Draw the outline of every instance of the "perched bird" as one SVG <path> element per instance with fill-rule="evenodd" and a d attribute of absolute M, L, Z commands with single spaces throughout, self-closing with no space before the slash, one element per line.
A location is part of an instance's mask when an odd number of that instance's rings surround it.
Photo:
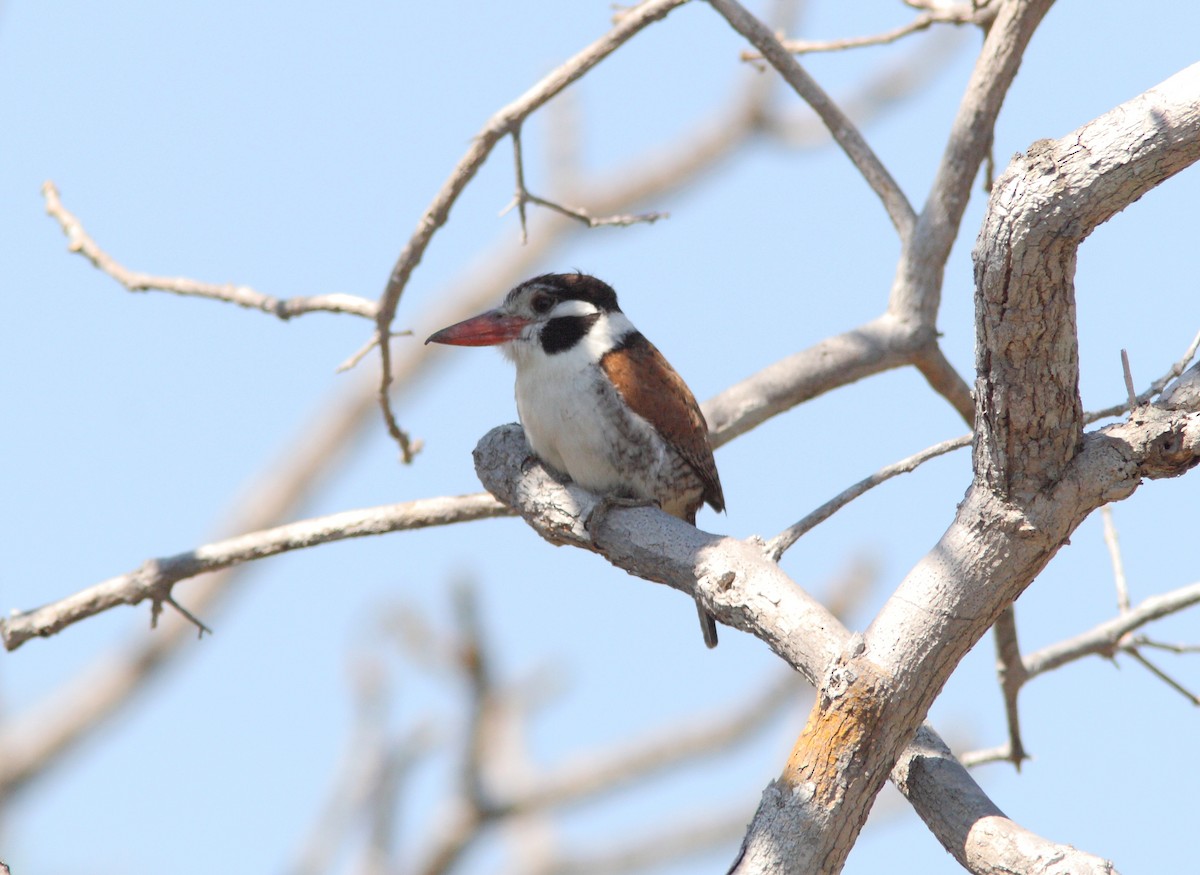
<path fill-rule="evenodd" d="M 548 467 L 590 491 L 607 498 L 650 502 L 694 526 L 697 510 L 706 502 L 718 511 L 724 510 L 724 498 L 708 437 L 707 424 L 692 393 L 658 350 L 639 332 L 619 308 L 615 290 L 590 274 L 545 274 L 521 283 L 509 292 L 501 306 L 436 332 L 426 342 L 464 346 L 500 345 L 503 353 L 516 364 L 515 394 L 519 417 L 531 448 Z M 718 644 L 714 619 L 697 603 L 706 645 L 711 648 Z"/>

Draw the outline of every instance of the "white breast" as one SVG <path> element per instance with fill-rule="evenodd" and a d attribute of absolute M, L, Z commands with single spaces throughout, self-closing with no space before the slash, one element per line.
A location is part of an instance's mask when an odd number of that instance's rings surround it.
<path fill-rule="evenodd" d="M 600 494 L 620 493 L 646 499 L 658 498 L 654 473 L 664 469 L 666 446 L 647 422 L 627 409 L 598 365 L 601 355 L 615 345 L 614 333 L 618 336 L 633 328 L 622 314 L 604 315 L 584 339 L 569 350 L 549 356 L 534 344 L 511 351 L 517 367 L 515 396 L 519 415 L 532 449 L 545 462 L 588 490 Z"/>

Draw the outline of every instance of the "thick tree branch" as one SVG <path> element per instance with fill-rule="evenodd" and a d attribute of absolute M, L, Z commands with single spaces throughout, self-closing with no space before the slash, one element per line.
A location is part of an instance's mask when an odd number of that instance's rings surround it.
<path fill-rule="evenodd" d="M 970 184 L 991 142 L 991 129 L 1029 38 L 1050 2 L 1007 3 L 991 29 L 954 127 L 934 188 L 919 218 L 914 216 L 906 198 L 857 132 L 764 26 L 732 0 L 716 0 L 711 4 L 754 44 L 823 119 L 887 207 L 902 238 L 902 251 L 886 314 L 850 332 L 830 339 L 773 365 L 716 398 L 705 410 L 718 442 L 745 432 L 767 418 L 837 386 L 899 366 L 914 364 L 939 394 L 943 395 L 968 422 L 974 415 L 970 389 L 938 349 L 936 324 L 944 267 L 968 199 Z"/>
<path fill-rule="evenodd" d="M 698 588 L 705 607 L 723 622 L 759 637 L 808 679 L 819 678 L 837 654 L 861 648 L 861 636 L 853 636 L 828 610 L 788 579 L 758 546 L 701 532 L 653 508 L 618 508 L 608 511 L 589 531 L 582 525 L 599 499 L 575 486 L 558 483 L 533 456 L 518 425 L 494 428 L 476 448 L 476 469 L 487 488 L 517 511 L 542 537 L 555 544 L 568 544 L 601 553 L 609 562 L 633 574 L 691 593 Z M 950 753 L 931 753 L 931 746 L 946 747 L 931 729 L 916 747 L 910 746 L 897 766 L 896 782 L 947 849 L 974 872 L 999 873 L 987 864 L 992 848 L 1022 845 L 1032 853 L 1036 847 L 1050 860 L 1064 847 L 1036 836 L 998 815 L 998 810 Z M 791 791 L 783 781 L 773 782 L 764 798 L 784 802 Z M 1079 862 L 1081 872 L 1101 871 L 1083 864 L 1095 859 L 1074 850 L 1064 860 Z M 990 817 L 988 830 L 974 828 L 982 817 Z M 954 807 L 944 805 L 948 794 L 953 794 Z"/>
<path fill-rule="evenodd" d="M 496 427 L 482 438 L 475 451 L 475 468 L 485 487 L 503 503 L 513 508 L 545 539 L 556 545 L 571 545 L 603 554 L 608 561 L 634 575 L 698 596 L 719 621 L 757 636 L 814 684 L 823 666 L 835 655 L 841 640 L 829 631 L 841 625 L 827 609 L 800 588 L 767 558 L 760 545 L 705 533 L 654 508 L 618 508 L 603 514 L 588 531 L 584 524 L 601 499 L 573 484 L 561 485 L 532 454 L 519 424 Z"/>
<path fill-rule="evenodd" d="M 871 624 L 861 645 L 850 649 L 824 673 L 819 699 L 778 787 L 769 788 L 746 841 L 746 871 L 772 865 L 798 871 L 839 871 L 884 780 L 959 660 L 1055 554 L 1082 520 L 1100 505 L 1131 495 L 1143 477 L 1178 476 L 1200 461 L 1200 413 L 1139 407 L 1131 421 L 1083 438 L 1074 329 L 1073 271 L 1076 247 L 1090 229 L 1200 156 L 1200 68 L 1199 64 L 1057 142 L 1036 143 L 1029 157 L 1018 158 L 993 190 L 989 213 L 976 251 L 978 351 L 975 480 L 947 533 L 908 575 Z"/>
<path fill-rule="evenodd" d="M 944 269 L 970 197 L 971 186 L 992 144 L 995 122 L 1033 34 L 1054 0 L 1010 0 L 998 4 L 995 21 L 991 24 L 956 115 L 931 190 L 917 220 L 910 246 L 902 253 L 892 291 L 890 310 L 903 318 L 933 322 L 939 308 Z"/>
<path fill-rule="evenodd" d="M 1011 821 L 985 797 L 981 798 L 972 780 L 944 743 L 926 726 L 922 726 L 902 754 L 891 774 L 892 781 L 899 787 L 946 850 L 969 871 L 978 875 L 1113 875 L 1115 870 L 1110 862 L 1065 844 L 1051 842 Z"/>
<path fill-rule="evenodd" d="M 886 314 L 853 330 L 824 340 L 811 347 L 781 359 L 748 378 L 723 391 L 702 406 L 714 443 L 718 446 L 753 429 L 767 420 L 812 398 L 871 375 L 910 364 L 918 349 L 908 328 Z"/>
<path fill-rule="evenodd" d="M 987 485 L 1004 496 L 1018 499 L 1036 492 L 1056 478 L 1078 449 L 1084 420 L 1078 396 L 1078 361 L 1075 344 L 1073 279 L 1077 246 L 1095 227 L 1169 177 L 1200 159 L 1200 65 L 1195 65 L 1060 140 L 1035 142 L 1026 155 L 1019 157 L 993 187 L 992 209 L 976 250 L 977 309 L 1004 314 L 1007 318 L 979 319 L 977 350 L 979 418 L 976 466 Z M 1031 300 L 1027 311 L 1013 305 L 1010 299 L 1016 288 Z"/>

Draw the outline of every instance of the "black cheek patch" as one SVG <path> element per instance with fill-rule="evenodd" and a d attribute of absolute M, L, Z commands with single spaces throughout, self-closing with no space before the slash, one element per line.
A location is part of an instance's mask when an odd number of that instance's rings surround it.
<path fill-rule="evenodd" d="M 540 334 L 541 345 L 546 354 L 553 355 L 571 349 L 587 334 L 598 319 L 600 314 L 594 313 L 584 316 L 563 316 L 547 321 Z"/>

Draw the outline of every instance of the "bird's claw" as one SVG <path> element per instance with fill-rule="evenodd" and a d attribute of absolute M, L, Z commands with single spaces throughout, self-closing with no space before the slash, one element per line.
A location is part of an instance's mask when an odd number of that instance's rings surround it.
<path fill-rule="evenodd" d="M 615 507 L 632 508 L 653 506 L 658 507 L 658 503 L 649 499 L 641 499 L 609 495 L 601 498 L 588 513 L 583 522 L 584 529 L 591 537 L 594 526 L 601 522 L 611 509 Z"/>

